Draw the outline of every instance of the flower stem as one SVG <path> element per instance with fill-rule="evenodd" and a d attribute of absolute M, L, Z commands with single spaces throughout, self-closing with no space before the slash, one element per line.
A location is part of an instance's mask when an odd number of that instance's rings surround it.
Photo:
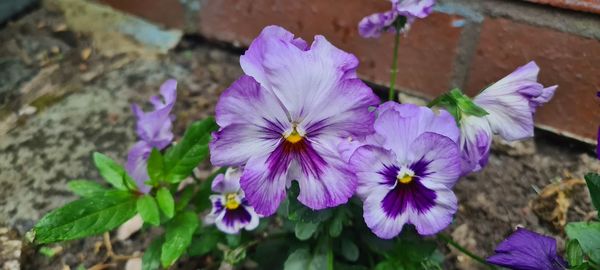
<path fill-rule="evenodd" d="M 327 260 L 327 270 L 334 270 L 334 256 L 333 252 L 332 241 L 331 237 L 326 237 L 328 238 L 327 242 L 328 240 Z"/>
<path fill-rule="evenodd" d="M 397 66 L 398 58 L 398 54 L 400 35 L 400 29 L 397 28 L 395 34 L 394 47 L 393 58 L 390 81 L 389 95 L 388 99 L 393 102 L 395 95 L 395 91 L 394 89 L 397 75 L 398 71 Z"/>
<path fill-rule="evenodd" d="M 484 265 L 485 265 L 491 269 L 497 269 L 495 266 L 491 265 L 487 262 L 483 258 L 476 255 L 465 248 L 453 240 L 450 236 L 441 233 L 437 235 L 438 239 L 445 242 L 455 248 L 459 251 L 476 261 Z"/>

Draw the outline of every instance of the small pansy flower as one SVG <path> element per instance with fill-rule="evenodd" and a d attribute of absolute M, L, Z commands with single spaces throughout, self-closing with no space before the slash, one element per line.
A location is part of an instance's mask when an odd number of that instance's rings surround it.
<path fill-rule="evenodd" d="M 453 118 L 446 110 L 440 110 L 438 114 L 428 108 L 409 104 L 398 104 L 394 102 L 387 102 L 380 106 L 375 124 L 375 134 L 369 139 L 371 143 L 358 148 L 350 158 L 350 162 L 359 179 L 358 194 L 363 201 L 364 218 L 367 225 L 378 237 L 386 239 L 392 238 L 400 234 L 405 224 L 413 224 L 420 235 L 435 234 L 449 225 L 457 208 L 457 199 L 451 189 L 460 176 L 460 154 L 458 146 L 459 131 Z"/>
<path fill-rule="evenodd" d="M 177 82 L 171 79 L 164 82 L 160 88 L 160 95 L 163 97 L 155 96 L 151 97 L 150 101 L 154 107 L 154 111 L 145 112 L 136 104 L 132 104 L 132 110 L 137 119 L 136 128 L 136 132 L 140 140 L 131 148 L 128 154 L 126 165 L 126 169 L 129 175 L 136 181 L 139 191 L 145 193 L 149 192 L 151 187 L 145 184 L 149 177 L 147 171 L 147 161 L 153 148 L 161 150 L 171 144 L 174 136 L 171 131 L 173 118 L 171 111 L 175 103 Z"/>
<path fill-rule="evenodd" d="M 267 216 L 273 214 L 286 195 L 286 189 L 294 179 L 299 183 L 300 191 L 298 199 L 301 203 L 313 209 L 332 207 L 345 203 L 354 194 L 356 187 L 356 177 L 350 167 L 337 150 L 337 144 L 345 137 L 361 138 L 373 132 L 374 113 L 369 111 L 369 107 L 377 105 L 380 101 L 373 93 L 356 75 L 358 61 L 356 57 L 335 47 L 322 36 L 317 36 L 311 46 L 281 27 L 269 26 L 252 43 L 240 60 L 245 74 L 222 94 L 216 106 L 216 121 L 221 129 L 213 135 L 214 140 L 210 143 L 211 161 L 216 166 L 245 166 L 241 178 L 241 186 L 248 200 L 258 213 Z"/>
<path fill-rule="evenodd" d="M 519 227 L 515 232 L 497 246 L 495 250 L 496 254 L 486 259 L 488 263 L 516 270 L 562 270 L 567 269 L 568 264 L 564 259 L 557 254 L 556 240 L 554 238 L 542 235 Z"/>
<path fill-rule="evenodd" d="M 474 103 L 485 110 L 489 114 L 481 118 L 474 116 L 464 116 L 461 120 L 461 137 L 460 146 L 463 152 L 463 174 L 480 170 L 487 162 L 493 134 L 497 134 L 507 141 L 521 140 L 533 136 L 534 130 L 534 123 L 533 116 L 537 108 L 550 100 L 558 86 L 545 87 L 537 81 L 539 67 L 532 61 L 516 70 L 502 79 L 488 87 L 473 99 Z"/>
<path fill-rule="evenodd" d="M 240 182 L 241 170 L 236 168 L 228 168 L 225 173 L 215 177 L 212 184 L 212 191 L 220 194 L 216 195 L 211 195 L 210 199 L 212 203 L 212 209 L 205 219 L 206 224 L 215 224 L 218 229 L 226 233 L 233 234 L 239 233 L 240 229 L 253 230 L 259 225 L 259 217 L 244 197 L 244 193 L 240 188 Z"/>
<path fill-rule="evenodd" d="M 436 0 L 391 0 L 392 4 L 391 10 L 380 13 L 376 13 L 363 18 L 359 23 L 358 27 L 360 35 L 365 38 L 376 38 L 380 36 L 382 32 L 394 32 L 395 30 L 393 24 L 399 16 L 404 16 L 406 19 L 406 28 L 417 18 L 424 18 L 433 12 L 432 10 Z"/>

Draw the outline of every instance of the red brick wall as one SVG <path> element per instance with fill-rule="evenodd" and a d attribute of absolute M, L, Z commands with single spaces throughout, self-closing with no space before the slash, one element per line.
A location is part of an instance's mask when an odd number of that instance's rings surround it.
<path fill-rule="evenodd" d="M 537 113 L 536 120 L 541 128 L 594 143 L 600 116 L 600 106 L 594 95 L 600 88 L 600 16 L 592 13 L 600 11 L 600 0 L 529 0 L 588 12 L 579 13 L 522 1 L 490 0 L 473 1 L 457 0 L 439 0 L 438 12 L 414 25 L 408 35 L 401 40 L 399 83 L 401 90 L 429 98 L 455 87 L 460 87 L 471 95 L 507 74 L 517 67 L 534 59 L 541 67 L 540 81 L 546 85 L 559 85 L 555 98 Z M 388 9 L 388 2 L 380 0 L 306 0 L 302 1 L 280 0 L 201 0 L 198 8 L 185 1 L 186 7 L 178 0 L 158 0 L 149 5 L 140 0 L 101 0 L 113 6 L 165 24 L 172 27 L 186 27 L 187 31 L 198 33 L 210 39 L 232 43 L 238 46 L 247 46 L 265 25 L 276 24 L 285 27 L 308 41 L 316 34 L 323 34 L 335 45 L 357 55 L 362 62 L 358 72 L 364 79 L 383 85 L 388 83 L 392 49 L 392 35 L 387 35 L 379 39 L 363 39 L 357 35 L 357 23 L 363 16 Z"/>

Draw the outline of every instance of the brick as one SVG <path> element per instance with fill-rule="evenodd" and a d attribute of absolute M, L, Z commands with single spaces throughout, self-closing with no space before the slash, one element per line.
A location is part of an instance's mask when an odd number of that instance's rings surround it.
<path fill-rule="evenodd" d="M 588 12 L 600 14 L 600 0 L 526 0 L 526 1 L 538 3 L 542 4 L 546 4 L 562 8 Z"/>
<path fill-rule="evenodd" d="M 144 0 L 101 0 L 99 1 L 112 7 L 138 16 L 154 22 L 160 23 L 167 27 L 183 29 L 185 26 L 185 13 L 184 8 L 179 0 L 150 0 L 152 1 Z"/>
<path fill-rule="evenodd" d="M 388 34 L 379 39 L 363 39 L 357 33 L 357 23 L 365 16 L 378 11 L 383 11 L 391 7 L 388 1 L 343 0 L 308 0 L 304 1 L 270 0 L 241 1 L 237 0 L 206 0 L 203 4 L 198 17 L 198 27 L 200 34 L 210 39 L 229 42 L 242 46 L 247 46 L 263 27 L 274 24 L 282 26 L 308 41 L 316 34 L 322 34 L 331 42 L 340 48 L 358 56 L 361 61 L 359 73 L 363 78 L 383 85 L 388 85 L 393 46 L 393 34 Z M 460 35 L 462 29 L 451 26 L 453 22 L 462 18 L 445 14 L 437 13 L 414 24 L 407 37 L 402 39 L 401 44 L 398 83 L 400 87 L 416 91 L 420 95 L 430 98 L 449 89 Z"/>
<path fill-rule="evenodd" d="M 600 118 L 600 106 L 595 96 L 600 86 L 600 41 L 584 38 L 570 34 L 500 18 L 488 18 L 484 21 L 481 31 L 480 40 L 470 70 L 467 86 L 467 91 L 471 94 L 475 94 L 481 89 L 499 79 L 530 60 L 535 60 L 541 69 L 539 80 L 546 86 L 558 84 L 559 87 L 552 101 L 539 109 L 536 115 L 536 122 L 539 126 L 567 136 L 586 139 L 590 142 L 594 142 Z"/>

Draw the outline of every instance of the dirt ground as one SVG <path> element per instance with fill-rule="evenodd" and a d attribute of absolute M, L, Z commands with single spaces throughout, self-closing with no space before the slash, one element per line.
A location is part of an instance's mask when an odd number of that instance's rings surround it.
<path fill-rule="evenodd" d="M 34 11 L 0 28 L 0 160 L 0 224 L 9 227 L 22 237 L 43 214 L 75 198 L 67 191 L 66 182 L 73 179 L 99 179 L 91 163 L 91 152 L 100 151 L 123 162 L 128 149 L 135 141 L 133 117 L 129 109 L 130 102 L 143 103 L 158 90 L 160 83 L 169 77 L 179 81 L 175 134 L 181 135 L 188 122 L 211 115 L 219 94 L 242 73 L 238 61 L 240 50 L 228 48 L 194 37 L 186 37 L 167 55 L 152 57 L 142 54 L 129 53 L 110 56 L 102 55 L 101 48 L 94 47 L 89 37 L 69 30 L 61 14 L 41 9 Z M 600 163 L 591 156 L 591 147 L 538 130 L 536 139 L 516 145 L 496 144 L 486 169 L 461 180 L 455 190 L 459 198 L 460 206 L 455 221 L 447 230 L 455 240 L 482 256 L 490 255 L 495 245 L 518 225 L 559 238 L 559 246 L 564 246 L 563 222 L 587 219 L 593 215 L 588 194 L 581 179 L 586 171 L 600 171 Z M 101 237 L 61 244 L 62 251 L 51 258 L 25 247 L 21 260 L 22 269 L 75 269 L 79 266 L 89 267 L 104 260 L 105 251 L 100 249 Z M 149 242 L 143 231 L 123 241 L 113 241 L 115 252 L 122 254 L 139 254 Z M 475 262 L 446 248 L 448 269 L 479 269 Z M 175 269 L 192 269 L 200 262 L 188 260 Z M 115 269 L 124 267 L 121 261 Z"/>

